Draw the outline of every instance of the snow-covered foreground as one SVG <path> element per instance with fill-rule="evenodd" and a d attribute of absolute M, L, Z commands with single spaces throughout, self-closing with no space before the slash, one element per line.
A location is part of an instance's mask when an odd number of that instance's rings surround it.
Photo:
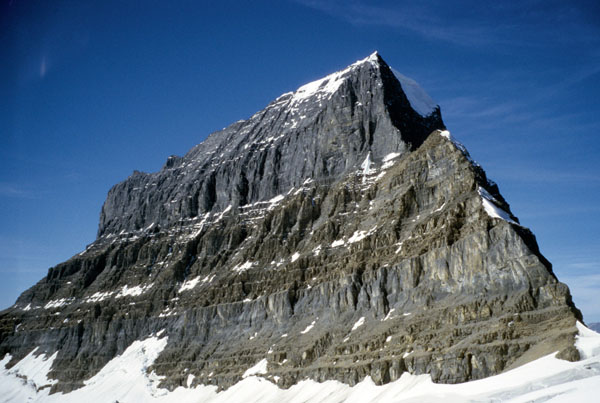
<path fill-rule="evenodd" d="M 8 371 L 5 366 L 11 357 L 7 355 L 0 362 L 0 402 L 7 402 L 165 402 L 204 402 L 208 403 L 227 402 L 271 402 L 275 403 L 284 402 L 354 402 L 358 403 L 375 402 L 490 402 L 596 402 L 600 401 L 600 335 L 578 324 L 579 333 L 577 344 L 583 360 L 573 363 L 557 359 L 550 355 L 508 372 L 482 380 L 456 385 L 434 384 L 428 375 L 414 376 L 406 373 L 398 380 L 383 386 L 375 386 L 369 377 L 353 387 L 334 381 L 319 383 L 305 380 L 287 390 L 279 389 L 272 383 L 258 376 L 251 375 L 227 390 L 217 393 L 216 388 L 211 386 L 200 386 L 193 388 L 180 387 L 172 392 L 157 388 L 160 377 L 145 372 L 166 345 L 168 337 L 161 337 L 161 333 L 142 341 L 136 341 L 120 356 L 113 359 L 96 375 L 87 381 L 84 387 L 68 394 L 48 394 L 52 381 L 47 379 L 47 373 L 55 357 L 35 356 L 35 350 Z M 254 371 L 258 374 L 264 371 Z"/>

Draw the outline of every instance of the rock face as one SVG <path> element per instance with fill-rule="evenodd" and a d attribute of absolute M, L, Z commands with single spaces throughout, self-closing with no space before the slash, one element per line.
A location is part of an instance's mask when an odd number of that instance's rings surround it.
<path fill-rule="evenodd" d="M 224 210 L 229 206 L 235 208 L 271 198 L 301 186 L 306 179 L 321 181 L 337 181 L 357 167 L 370 152 L 372 160 L 380 160 L 386 155 L 393 152 L 403 154 L 418 147 L 432 130 L 443 127 L 438 108 L 425 118 L 415 112 L 390 68 L 376 54 L 342 71 L 302 87 L 294 93 L 284 94 L 246 121 L 240 121 L 212 135 L 181 158 L 174 156 L 170 157 L 161 171 L 153 174 L 135 173 L 127 180 L 111 189 L 102 210 L 98 235 L 140 230 L 153 224 L 161 227 L 168 227 L 189 219 L 197 219 L 207 212 Z"/>
<path fill-rule="evenodd" d="M 180 385 L 213 384 L 225 389 L 241 379 L 245 371 L 266 359 L 265 377 L 285 388 L 307 377 L 319 381 L 336 379 L 353 385 L 369 374 L 378 385 L 397 379 L 406 371 L 415 374 L 429 373 L 436 382 L 454 383 L 487 377 L 557 350 L 566 359 L 579 359 L 573 344 L 579 312 L 572 303 L 568 288 L 554 277 L 550 263 L 541 255 L 533 233 L 520 225 L 496 186 L 445 129 L 439 109 L 403 75 L 400 82 L 379 55 L 375 54 L 343 70 L 278 98 L 257 114 L 214 134 L 183 157 L 170 157 L 161 171 L 150 174 L 137 172 L 111 189 L 101 212 L 98 239 L 80 254 L 50 269 L 46 277 L 21 295 L 14 306 L 0 313 L 0 356 L 10 352 L 13 364 L 36 348 L 47 354 L 58 353 L 49 376 L 57 380 L 53 392 L 75 389 L 134 341 L 162 331 L 169 336 L 167 346 L 149 370 L 164 376 L 161 386 L 172 389 Z"/>

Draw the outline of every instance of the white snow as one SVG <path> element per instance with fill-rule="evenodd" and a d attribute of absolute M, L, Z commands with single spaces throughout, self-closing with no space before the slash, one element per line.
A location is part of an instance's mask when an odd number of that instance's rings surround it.
<path fill-rule="evenodd" d="M 167 317 L 175 315 L 177 312 L 176 308 L 174 307 L 166 307 L 159 315 L 159 317 Z"/>
<path fill-rule="evenodd" d="M 374 66 L 378 66 L 377 53 L 376 51 L 367 58 L 357 61 L 347 68 L 329 75 L 323 78 L 304 85 L 297 89 L 292 95 L 290 102 L 292 107 L 310 98 L 316 98 L 320 101 L 327 99 L 339 89 L 345 81 L 348 74 L 351 70 L 360 65 L 365 63 L 369 63 Z M 416 112 L 425 117 L 430 115 L 436 109 L 437 105 L 435 101 L 418 85 L 416 81 L 403 75 L 392 68 L 393 72 L 401 84 L 403 90 L 406 95 L 411 106 Z"/>
<path fill-rule="evenodd" d="M 208 275 L 201 280 L 201 283 L 204 284 L 212 282 L 212 280 L 217 276 L 214 274 L 210 275 Z"/>
<path fill-rule="evenodd" d="M 101 301 L 108 298 L 114 294 L 116 292 L 112 291 L 108 291 L 104 292 L 97 292 L 92 295 L 88 297 L 84 300 L 84 303 L 93 303 Z"/>
<path fill-rule="evenodd" d="M 25 357 L 9 370 L 4 368 L 11 356 L 7 354 L 0 363 L 0 402 L 50 402 L 73 403 L 85 401 L 91 402 L 98 401 L 114 401 L 141 402 L 150 401 L 161 396 L 166 396 L 167 390 L 156 388 L 156 381 L 160 379 L 154 374 L 147 374 L 146 371 L 166 345 L 168 338 L 151 337 L 145 340 L 132 343 L 121 355 L 114 358 L 108 363 L 94 376 L 84 382 L 84 387 L 67 394 L 60 393 L 49 395 L 49 386 L 57 381 L 47 379 L 47 374 L 57 353 L 48 358 L 43 355 L 34 358 L 35 350 Z"/>
<path fill-rule="evenodd" d="M 44 307 L 44 309 L 56 308 L 60 307 L 65 306 L 71 303 L 74 300 L 71 298 L 60 298 L 62 299 L 53 300 L 49 301 Z"/>
<path fill-rule="evenodd" d="M 201 281 L 200 276 L 199 276 L 192 279 L 184 281 L 184 282 L 181 286 L 178 291 L 178 293 L 181 293 L 185 291 L 190 290 L 196 287 L 197 284 Z"/>
<path fill-rule="evenodd" d="M 444 202 L 441 206 L 433 211 L 435 213 L 440 211 L 444 209 L 442 208 L 444 208 L 446 203 Z"/>
<path fill-rule="evenodd" d="M 402 154 L 398 153 L 389 153 L 384 157 L 382 161 L 385 163 L 390 161 L 400 156 Z"/>
<path fill-rule="evenodd" d="M 356 67 L 364 63 L 370 63 L 376 66 L 377 60 L 377 52 L 375 52 L 368 57 L 354 63 L 345 69 L 331 74 L 321 79 L 311 82 L 300 87 L 293 94 L 290 103 L 291 106 L 301 103 L 310 98 L 316 97 L 320 100 L 324 100 L 328 98 L 337 91 L 344 82 L 349 72 Z"/>
<path fill-rule="evenodd" d="M 266 359 L 262 359 L 257 363 L 253 366 L 247 370 L 246 370 L 242 376 L 243 378 L 247 378 L 247 377 L 259 374 L 265 374 L 267 371 L 267 361 Z"/>
<path fill-rule="evenodd" d="M 190 388 L 192 384 L 194 379 L 195 379 L 195 376 L 193 374 L 189 374 L 186 382 L 187 387 Z"/>
<path fill-rule="evenodd" d="M 387 172 L 382 170 L 375 178 L 375 182 L 379 181 L 380 180 L 385 176 L 386 173 Z M 388 162 L 387 164 L 389 164 Z"/>
<path fill-rule="evenodd" d="M 367 177 L 372 171 L 371 167 L 372 163 L 370 156 L 370 152 L 369 152 L 366 157 L 364 161 L 362 162 L 361 166 L 363 177 L 363 183 L 365 183 L 367 179 Z"/>
<path fill-rule="evenodd" d="M 272 205 L 275 205 L 282 201 L 285 197 L 282 195 L 278 195 L 269 200 L 267 202 Z"/>
<path fill-rule="evenodd" d="M 133 297 L 138 296 L 150 289 L 154 284 L 149 284 L 144 286 L 137 285 L 137 286 L 130 287 L 126 285 L 122 287 L 119 291 L 115 291 L 97 292 L 90 296 L 85 298 L 83 302 L 88 303 L 92 303 L 101 301 L 113 296 L 116 298 L 121 298 L 129 296 Z"/>
<path fill-rule="evenodd" d="M 299 103 L 313 96 L 319 96 L 323 98 L 336 92 L 344 81 L 342 78 L 344 72 L 337 72 L 323 78 L 306 84 L 298 88 L 293 95 L 292 102 L 295 103 Z"/>
<path fill-rule="evenodd" d="M 391 167 L 397 162 L 394 160 L 402 154 L 396 153 L 390 153 L 385 156 L 382 161 L 383 161 L 383 165 L 381 167 L 382 171 Z"/>
<path fill-rule="evenodd" d="M 318 245 L 318 246 L 314 248 L 312 252 L 314 253 L 314 256 L 319 256 L 321 249 L 321 245 Z"/>
<path fill-rule="evenodd" d="M 472 159 L 468 151 L 464 145 L 460 142 L 454 138 L 448 130 L 444 130 L 439 132 L 440 135 L 450 141 L 474 166 L 480 166 L 477 162 Z"/>
<path fill-rule="evenodd" d="M 154 284 L 148 284 L 146 285 L 139 285 L 131 287 L 127 285 L 124 286 L 119 290 L 101 292 L 97 292 L 87 297 L 82 300 L 83 303 L 93 303 L 102 301 L 111 297 L 118 298 L 139 296 L 150 289 Z M 51 300 L 44 307 L 44 309 L 55 308 L 65 306 L 74 303 L 76 298 L 61 298 L 63 299 Z"/>
<path fill-rule="evenodd" d="M 251 268 L 253 264 L 253 262 L 247 261 L 246 262 L 240 265 L 237 265 L 232 268 L 232 270 L 236 272 L 241 273 Z"/>
<path fill-rule="evenodd" d="M 488 191 L 481 187 L 478 187 L 478 192 L 480 196 L 485 210 L 488 215 L 493 218 L 499 218 L 512 224 L 520 225 L 512 219 L 508 213 L 494 204 L 497 201 Z"/>
<path fill-rule="evenodd" d="M 402 248 L 402 244 L 404 243 L 401 242 L 396 243 L 398 244 L 394 244 L 398 246 L 398 247 L 395 252 L 397 254 L 401 252 Z"/>
<path fill-rule="evenodd" d="M 499 218 L 512 224 L 519 225 L 518 223 L 513 220 L 507 212 L 497 206 L 498 201 L 482 187 L 478 187 L 478 192 L 481 197 L 483 207 L 488 215 L 493 218 Z M 453 143 L 455 147 L 461 151 L 462 153 L 473 165 L 478 166 L 479 164 L 474 161 L 470 156 L 465 146 L 453 137 L 447 129 L 439 132 L 440 136 L 444 137 Z M 443 206 L 434 212 L 436 212 L 440 210 Z"/>
<path fill-rule="evenodd" d="M 152 381 L 156 382 L 160 379 L 154 374 L 147 374 L 146 371 L 152 364 L 167 344 L 167 337 L 160 338 L 156 336 L 140 341 L 134 341 L 121 355 L 114 358 L 102 368 L 100 372 L 90 379 L 84 382 L 86 387 L 66 395 L 75 401 L 88 401 L 94 396 L 99 401 L 111 401 L 105 396 L 116 395 L 119 401 L 146 401 L 159 394 L 165 394 L 164 390 L 158 391 Z M 57 397 L 59 401 L 63 401 L 60 394 L 49 397 Z"/>
<path fill-rule="evenodd" d="M 367 231 L 363 231 L 363 230 L 359 231 L 355 231 L 352 236 L 347 240 L 350 244 L 358 242 L 367 237 L 371 235 L 376 231 L 377 227 L 376 226 Z"/>
<path fill-rule="evenodd" d="M 126 285 L 122 287 L 121 291 L 116 295 L 116 298 L 126 297 L 127 296 L 138 296 L 145 292 L 152 287 L 152 283 L 148 285 L 144 286 L 139 286 L 130 287 Z"/>
<path fill-rule="evenodd" d="M 49 380 L 47 376 L 58 353 L 54 353 L 52 356 L 48 357 L 44 354 L 36 355 L 38 349 L 37 347 L 32 351 L 9 370 L 5 369 L 6 364 L 10 361 L 11 357 L 8 353 L 0 363 L 0 370 L 3 372 L 2 375 L 7 374 L 21 379 L 24 386 L 34 391 L 43 388 L 49 387 L 57 382 L 56 380 Z M 4 383 L 0 381 L 0 391 Z"/>
<path fill-rule="evenodd" d="M 430 115 L 436 109 L 437 105 L 435 101 L 422 89 L 416 81 L 403 75 L 393 68 L 392 71 L 398 80 L 399 80 L 403 90 L 406 95 L 411 106 L 416 112 L 425 117 Z"/>
<path fill-rule="evenodd" d="M 301 330 L 301 334 L 305 334 L 309 332 L 314 326 L 316 322 L 316 320 L 314 320 L 311 324 L 306 327 L 302 332 Z"/>
<path fill-rule="evenodd" d="M 348 240 L 349 243 L 354 243 L 358 242 L 363 239 L 367 236 L 367 231 L 355 231 L 351 237 Z"/>
<path fill-rule="evenodd" d="M 53 381 L 46 378 L 54 356 L 47 358 L 42 355 L 36 358 L 32 352 L 9 370 L 5 368 L 11 357 L 7 354 L 0 362 L 0 402 L 53 402 L 68 403 L 93 402 L 152 402 L 175 403 L 199 402 L 212 403 L 240 402 L 249 403 L 276 403 L 280 402 L 317 403 L 352 402 L 356 403 L 407 402 L 442 402 L 446 403 L 471 402 L 597 402 L 600 395 L 600 335 L 577 323 L 579 334 L 576 344 L 584 359 L 577 362 L 570 362 L 558 359 L 552 354 L 502 374 L 477 381 L 451 385 L 434 384 L 429 375 L 411 375 L 405 372 L 398 380 L 378 387 L 368 376 L 353 387 L 334 381 L 319 382 L 304 380 L 288 389 L 281 389 L 271 382 L 258 376 L 267 372 L 267 359 L 262 359 L 244 373 L 244 379 L 226 390 L 217 392 L 217 387 L 200 385 L 190 388 L 194 378 L 187 375 L 187 387 L 181 386 L 170 392 L 156 387 L 161 378 L 153 373 L 148 374 L 147 370 L 167 344 L 167 338 L 152 337 L 132 343 L 123 354 L 112 359 L 100 372 L 84 383 L 84 387 L 69 393 L 49 395 L 49 387 L 38 390 L 28 381 L 34 381 L 36 386 L 50 385 Z"/>
<path fill-rule="evenodd" d="M 301 255 L 297 252 L 293 254 L 291 258 L 291 262 L 295 262 L 300 256 Z"/>
<path fill-rule="evenodd" d="M 357 329 L 364 324 L 365 320 L 365 317 L 361 317 L 355 322 L 351 330 L 352 331 L 356 330 Z"/>
<path fill-rule="evenodd" d="M 224 216 L 227 213 L 232 210 L 232 205 L 228 205 L 217 217 L 215 223 L 219 222 Z"/>
<path fill-rule="evenodd" d="M 333 248 L 337 247 L 342 246 L 346 243 L 345 242 L 343 239 L 339 239 L 332 242 L 331 247 Z"/>
<path fill-rule="evenodd" d="M 576 346 L 579 351 L 582 358 L 587 359 L 591 358 L 595 356 L 600 356 L 600 334 L 589 329 L 582 324 L 578 321 L 576 324 L 579 334 L 576 341 Z"/>

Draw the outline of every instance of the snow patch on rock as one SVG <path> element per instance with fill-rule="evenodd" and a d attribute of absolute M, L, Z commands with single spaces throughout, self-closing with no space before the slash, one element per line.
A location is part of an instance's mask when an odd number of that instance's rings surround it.
<path fill-rule="evenodd" d="M 253 266 L 254 263 L 249 261 L 244 262 L 246 263 L 235 265 L 232 270 L 238 273 L 241 273 L 249 269 Z"/>
<path fill-rule="evenodd" d="M 201 281 L 200 276 L 199 276 L 192 279 L 184 281 L 184 282 L 181 286 L 178 291 L 178 293 L 181 293 L 185 291 L 190 290 L 196 287 L 196 285 Z"/>
<path fill-rule="evenodd" d="M 122 288 L 116 296 L 116 298 L 120 298 L 128 296 L 138 296 L 144 293 L 149 290 L 152 286 L 152 284 L 149 284 L 145 286 L 136 286 L 130 287 L 126 285 L 122 287 Z"/>
<path fill-rule="evenodd" d="M 365 320 L 365 317 L 361 317 L 355 322 L 351 330 L 352 331 L 354 331 L 364 324 Z"/>
<path fill-rule="evenodd" d="M 267 365 L 268 363 L 266 359 L 262 359 L 257 363 L 253 366 L 247 370 L 246 370 L 242 376 L 242 378 L 247 378 L 247 377 L 256 375 L 261 374 L 266 374 L 267 372 Z"/>
<path fill-rule="evenodd" d="M 313 320 L 311 324 L 307 326 L 304 330 L 299 333 L 304 334 L 305 334 L 312 330 L 316 322 L 316 320 Z"/>
<path fill-rule="evenodd" d="M 496 205 L 497 201 L 488 191 L 481 187 L 478 187 L 478 192 L 481 198 L 483 206 L 486 212 L 490 217 L 494 218 L 498 218 L 508 222 L 512 224 L 519 225 L 517 222 L 515 222 L 507 212 Z"/>
<path fill-rule="evenodd" d="M 448 130 L 442 130 L 444 131 L 439 131 L 440 136 L 444 137 L 445 138 L 451 142 L 467 159 L 472 165 L 476 166 L 480 166 L 476 161 L 472 159 L 468 151 L 464 145 L 460 142 L 454 138 Z"/>
<path fill-rule="evenodd" d="M 365 63 L 370 63 L 374 66 L 378 66 L 377 53 L 376 51 L 366 58 L 358 61 L 354 63 L 345 69 L 331 74 L 323 78 L 306 84 L 297 89 L 292 95 L 290 103 L 291 106 L 298 104 L 315 97 L 321 100 L 329 98 L 332 94 L 336 93 L 343 83 L 345 82 L 348 75 L 353 69 Z"/>

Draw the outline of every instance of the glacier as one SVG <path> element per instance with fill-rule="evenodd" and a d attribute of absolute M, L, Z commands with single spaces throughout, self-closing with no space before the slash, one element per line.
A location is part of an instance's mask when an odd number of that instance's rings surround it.
<path fill-rule="evenodd" d="M 210 403 L 240 402 L 249 403 L 276 403 L 283 402 L 306 403 L 331 403 L 348 402 L 365 403 L 402 402 L 489 402 L 493 401 L 512 402 L 596 402 L 600 392 L 600 335 L 577 322 L 578 333 L 576 345 L 583 360 L 570 362 L 556 358 L 554 353 L 519 367 L 489 378 L 454 385 L 433 383 L 429 375 L 412 375 L 406 372 L 396 381 L 377 387 L 369 376 L 353 387 L 336 381 L 317 382 L 310 380 L 304 380 L 288 389 L 281 389 L 269 381 L 259 376 L 263 371 L 265 360 L 260 361 L 246 373 L 244 379 L 226 390 L 220 391 L 214 386 L 179 387 L 172 391 L 157 388 L 160 378 L 148 369 L 167 344 L 167 336 L 161 337 L 161 332 L 144 340 L 132 343 L 121 355 L 114 358 L 97 374 L 85 382 L 85 386 L 69 393 L 48 395 L 51 382 L 44 372 L 49 370 L 56 355 L 49 357 L 30 353 L 10 369 L 4 368 L 11 358 L 8 353 L 0 362 L 0 389 L 3 393 L 0 402 L 47 402 L 78 403 L 82 401 L 93 402 L 150 402 L 173 403 L 199 402 Z"/>

